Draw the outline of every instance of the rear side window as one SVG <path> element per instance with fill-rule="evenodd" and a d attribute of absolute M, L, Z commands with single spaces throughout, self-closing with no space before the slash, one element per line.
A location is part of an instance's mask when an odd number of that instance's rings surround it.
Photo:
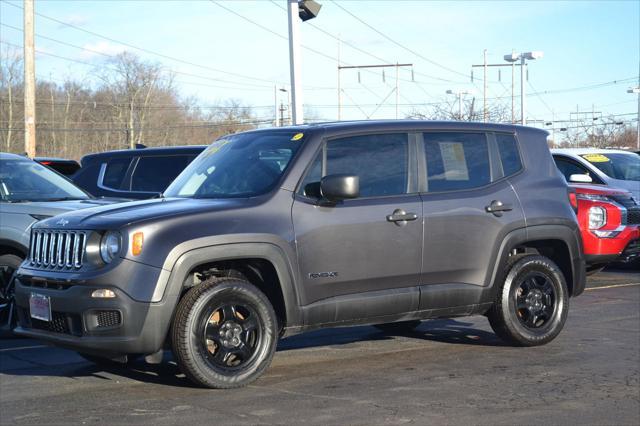
<path fill-rule="evenodd" d="M 326 175 L 339 174 L 350 174 L 359 176 L 361 197 L 373 197 L 403 194 L 407 193 L 408 179 L 408 134 L 381 134 L 357 136 L 329 141 L 326 146 Z"/>
<path fill-rule="evenodd" d="M 502 134 L 498 133 L 495 135 L 497 146 L 499 151 L 503 169 L 505 176 L 510 176 L 516 173 L 522 169 L 522 164 L 516 140 L 514 136 L 509 134 Z"/>
<path fill-rule="evenodd" d="M 131 182 L 131 191 L 157 192 L 163 192 L 169 185 L 186 167 L 195 157 L 194 156 L 176 155 L 174 156 L 148 156 L 140 158 L 133 174 Z"/>
<path fill-rule="evenodd" d="M 112 159 L 107 163 L 105 173 L 101 184 L 105 187 L 115 189 L 120 189 L 122 184 L 131 161 L 131 158 L 120 158 L 116 159 Z"/>
<path fill-rule="evenodd" d="M 491 180 L 491 171 L 489 157 L 489 150 L 486 135 L 482 133 L 442 132 L 424 133 L 424 142 L 427 168 L 428 192 L 438 192 L 476 188 L 489 184 Z"/>

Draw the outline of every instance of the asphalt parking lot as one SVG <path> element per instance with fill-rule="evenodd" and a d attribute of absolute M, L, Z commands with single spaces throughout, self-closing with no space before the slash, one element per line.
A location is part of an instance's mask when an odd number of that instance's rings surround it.
<path fill-rule="evenodd" d="M 484 317 L 425 321 L 415 333 L 402 336 L 386 335 L 369 326 L 319 331 L 282 340 L 270 370 L 249 388 L 226 391 L 205 390 L 191 386 L 166 354 L 167 362 L 157 367 L 138 362 L 129 370 L 121 368 L 102 369 L 65 350 L 49 347 L 30 339 L 12 339 L 0 341 L 0 424 L 301 424 L 499 424 L 640 424 L 640 272 L 604 272 L 591 278 L 585 295 L 572 300 L 569 318 L 562 335 L 546 347 L 514 348 L 503 345 L 494 335 Z"/>

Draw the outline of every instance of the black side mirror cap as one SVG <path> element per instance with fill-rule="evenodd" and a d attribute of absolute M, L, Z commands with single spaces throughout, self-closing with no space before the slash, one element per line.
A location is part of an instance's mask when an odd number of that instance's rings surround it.
<path fill-rule="evenodd" d="M 322 198 L 333 203 L 347 199 L 359 198 L 359 177 L 354 175 L 342 174 L 334 174 L 322 177 L 320 184 L 320 191 Z"/>

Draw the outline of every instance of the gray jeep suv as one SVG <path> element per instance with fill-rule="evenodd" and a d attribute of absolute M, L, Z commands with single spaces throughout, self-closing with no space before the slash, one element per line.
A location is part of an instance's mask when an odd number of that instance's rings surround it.
<path fill-rule="evenodd" d="M 271 363 L 278 338 L 318 328 L 371 324 L 386 330 L 410 330 L 427 318 L 485 314 L 498 336 L 517 346 L 544 345 L 556 337 L 566 321 L 570 296 L 582 294 L 586 282 L 580 235 L 566 184 L 551 158 L 544 131 L 525 127 L 472 123 L 403 121 L 333 123 L 253 131 L 224 137 L 211 145 L 184 170 L 160 198 L 68 213 L 34 225 L 29 256 L 18 272 L 16 291 L 19 319 L 16 333 L 74 349 L 97 363 L 144 354 L 148 362 L 158 362 L 165 344 L 171 347 L 177 362 L 188 378 L 201 385 L 216 388 L 239 387 L 257 379 Z"/>

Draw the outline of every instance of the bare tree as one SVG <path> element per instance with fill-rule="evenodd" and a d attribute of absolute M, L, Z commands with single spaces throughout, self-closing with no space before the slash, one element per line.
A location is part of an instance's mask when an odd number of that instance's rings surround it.
<path fill-rule="evenodd" d="M 0 133 L 5 141 L 3 145 L 7 151 L 11 151 L 16 120 L 17 105 L 16 100 L 16 91 L 21 89 L 22 85 L 23 77 L 22 59 L 19 53 L 13 49 L 6 49 L 3 55 L 0 56 L 0 96 L 0 117 L 2 120 L 0 127 L 6 127 L 5 131 Z"/>
<path fill-rule="evenodd" d="M 407 118 L 431 120 L 475 121 L 484 121 L 484 116 L 483 111 L 476 106 L 477 103 L 475 98 L 468 100 L 463 100 L 462 114 L 460 114 L 460 107 L 457 101 L 450 98 L 446 98 L 441 102 L 433 104 L 424 109 L 415 109 L 408 114 Z M 510 107 L 505 104 L 499 103 L 492 103 L 488 109 L 488 121 L 493 122 L 510 122 L 511 118 Z"/>

